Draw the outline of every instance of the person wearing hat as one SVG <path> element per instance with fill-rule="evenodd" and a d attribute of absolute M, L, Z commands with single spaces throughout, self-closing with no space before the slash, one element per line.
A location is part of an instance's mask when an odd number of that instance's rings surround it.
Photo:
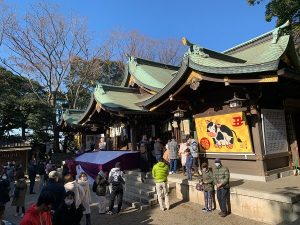
<path fill-rule="evenodd" d="M 104 172 L 101 170 L 100 170 L 95 180 L 95 192 L 98 197 L 99 202 L 98 203 L 99 214 L 104 214 L 106 211 L 106 197 L 107 187 L 109 184 L 107 180 L 106 181 L 106 176 Z"/>
<path fill-rule="evenodd" d="M 228 208 L 227 204 L 229 196 L 229 188 L 230 188 L 229 184 L 230 174 L 228 168 L 223 166 L 220 159 L 216 157 L 215 162 L 215 167 L 213 170 L 214 183 L 217 189 L 217 197 L 221 211 L 219 214 L 222 217 L 224 217 L 228 215 Z"/>
<path fill-rule="evenodd" d="M 44 186 L 41 192 L 47 191 L 53 193 L 55 197 L 55 200 L 52 206 L 52 210 L 54 210 L 55 211 L 64 200 L 65 193 L 65 189 L 63 185 L 59 181 L 59 174 L 55 171 L 50 171 L 48 175 L 48 181 L 46 185 L 47 186 Z"/>
<path fill-rule="evenodd" d="M 169 199 L 168 194 L 167 182 L 167 178 L 169 173 L 169 168 L 167 164 L 165 164 L 161 156 L 159 159 L 158 157 L 158 163 L 156 163 L 153 167 L 152 171 L 152 175 L 156 184 L 156 191 L 158 196 L 158 200 L 160 207 L 160 208 L 163 212 L 165 209 L 164 205 L 163 204 L 163 197 L 164 197 L 166 209 L 168 210 L 170 207 Z"/>

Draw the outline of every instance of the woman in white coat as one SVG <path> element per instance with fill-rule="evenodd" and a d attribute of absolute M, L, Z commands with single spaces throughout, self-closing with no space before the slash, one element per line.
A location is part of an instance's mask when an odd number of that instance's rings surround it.
<path fill-rule="evenodd" d="M 86 210 L 82 213 L 86 215 L 86 225 L 91 225 L 91 215 L 90 217 L 91 211 L 90 207 L 91 201 L 91 197 L 90 188 L 88 180 L 88 177 L 86 173 L 85 172 L 81 172 L 79 176 L 78 184 L 82 187 L 83 191 L 82 202 L 83 206 L 85 209 Z"/>

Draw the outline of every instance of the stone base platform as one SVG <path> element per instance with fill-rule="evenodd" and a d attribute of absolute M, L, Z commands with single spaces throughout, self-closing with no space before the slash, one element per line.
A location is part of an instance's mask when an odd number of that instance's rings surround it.
<path fill-rule="evenodd" d="M 300 176 L 289 176 L 267 182 L 251 181 L 240 179 L 231 179 L 230 198 L 231 213 L 247 218 L 270 224 L 279 224 L 283 225 L 290 224 L 300 224 Z M 173 174 L 168 177 L 168 181 L 176 184 L 176 197 L 179 199 L 185 200 L 204 205 L 203 192 L 197 191 L 195 187 L 198 181 L 198 179 L 194 177 L 194 181 L 189 181 L 181 174 Z M 216 203 L 216 208 L 219 209 L 218 203 Z"/>

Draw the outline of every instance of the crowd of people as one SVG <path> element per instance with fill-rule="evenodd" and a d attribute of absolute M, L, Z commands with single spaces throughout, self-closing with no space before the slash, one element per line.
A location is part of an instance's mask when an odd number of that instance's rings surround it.
<path fill-rule="evenodd" d="M 8 162 L 1 171 L 0 182 L 0 221 L 2 221 L 6 205 L 11 201 L 11 205 L 16 207 L 15 217 L 21 217 L 20 225 L 63 225 L 67 224 L 74 225 L 79 225 L 81 220 L 85 216 L 86 225 L 92 225 L 90 203 L 91 205 L 91 191 L 89 177 L 84 171 L 75 176 L 65 163 L 62 167 L 54 165 L 51 160 L 41 161 L 37 164 L 35 158 L 28 164 L 28 176 L 25 176 L 22 165 L 17 165 L 13 162 Z M 98 198 L 98 206 L 100 215 L 105 213 L 109 215 L 120 212 L 122 205 L 124 178 L 120 163 L 116 163 L 115 167 L 110 171 L 108 176 L 102 171 L 99 172 L 95 180 L 92 188 Z M 36 204 L 31 205 L 29 209 L 25 210 L 26 195 L 27 191 L 31 194 L 36 194 L 35 190 L 39 190 L 39 196 Z M 37 174 L 39 174 L 39 186 L 35 184 Z M 116 197 L 118 206 L 114 211 L 114 203 Z M 109 204 L 106 203 L 106 196 L 110 195 Z M 29 180 L 29 189 L 27 186 L 27 180 Z"/>
<path fill-rule="evenodd" d="M 16 207 L 15 216 L 21 218 L 21 225 L 35 224 L 56 225 L 70 224 L 75 225 L 79 225 L 83 217 L 85 217 L 86 225 L 92 225 L 91 214 L 91 193 L 89 177 L 84 171 L 76 176 L 66 165 L 56 165 L 52 163 L 50 159 L 37 161 L 33 159 L 29 162 L 28 169 L 28 177 L 25 176 L 23 166 L 14 162 L 9 162 L 1 169 L 0 184 L 0 219 L 3 217 L 6 204 L 11 201 L 11 205 Z M 144 182 L 148 178 L 147 174 L 151 171 L 155 182 L 159 205 L 162 211 L 170 209 L 170 204 L 168 194 L 168 176 L 179 172 L 179 166 L 184 174 L 190 182 L 195 174 L 199 182 L 196 187 L 204 193 L 204 206 L 203 211 L 210 212 L 215 208 L 213 201 L 215 190 L 221 211 L 220 216 L 224 217 L 230 213 L 228 208 L 227 201 L 229 194 L 229 169 L 223 166 L 220 159 L 215 159 L 215 165 L 211 170 L 205 162 L 200 166 L 198 148 L 198 143 L 189 135 L 184 142 L 178 144 L 177 140 L 173 136 L 164 146 L 159 138 L 155 139 L 149 139 L 144 135 L 138 146 L 140 154 L 141 181 Z M 98 202 L 98 213 L 111 215 L 120 212 L 122 206 L 125 180 L 124 175 L 120 163 L 116 163 L 115 167 L 111 169 L 108 175 L 102 171 L 99 172 L 92 186 L 92 191 L 96 194 Z M 25 206 L 27 190 L 31 194 L 37 194 L 33 191 L 38 189 L 39 195 L 37 202 L 26 211 Z M 39 175 L 39 185 L 35 184 L 37 175 Z M 118 207 L 114 210 L 114 204 L 116 198 Z M 27 178 L 29 181 L 29 187 L 27 187 Z M 109 196 L 109 201 L 107 204 L 107 196 Z"/>
<path fill-rule="evenodd" d="M 202 210 L 206 212 L 211 212 L 215 207 L 213 204 L 213 199 L 215 191 L 216 190 L 218 200 L 221 211 L 219 214 L 222 217 L 226 217 L 230 212 L 228 204 L 229 194 L 229 180 L 230 176 L 228 168 L 223 166 L 219 158 L 215 159 L 215 166 L 211 169 L 209 168 L 207 163 L 205 162 L 200 165 L 198 145 L 197 141 L 192 136 L 188 136 L 182 143 L 178 144 L 177 140 L 173 137 L 169 140 L 165 146 L 161 142 L 160 138 L 158 138 L 154 141 L 151 139 L 147 140 L 147 136 L 143 135 L 142 139 L 139 144 L 141 177 L 141 181 L 145 183 L 146 175 L 152 168 L 152 175 L 155 181 L 159 205 L 161 210 L 165 210 L 170 208 L 167 186 L 168 176 L 174 174 L 178 173 L 178 163 L 180 162 L 183 174 L 186 176 L 189 181 L 193 181 L 193 175 L 196 175 L 199 182 L 197 185 L 197 189 L 204 192 L 204 207 Z"/>

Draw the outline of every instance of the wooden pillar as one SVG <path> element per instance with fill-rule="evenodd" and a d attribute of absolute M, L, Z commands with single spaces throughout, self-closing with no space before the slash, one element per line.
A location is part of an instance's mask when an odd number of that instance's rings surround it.
<path fill-rule="evenodd" d="M 133 151 L 137 150 L 137 138 L 136 125 L 133 123 L 135 122 L 133 122 L 130 127 L 130 138 L 132 149 L 129 150 L 135 150 Z"/>
<path fill-rule="evenodd" d="M 251 109 L 251 126 L 253 142 L 253 147 L 256 157 L 257 166 L 258 166 L 261 172 L 260 171 L 260 175 L 265 176 L 267 171 L 267 168 L 265 160 L 264 162 L 265 151 L 263 141 L 262 129 L 261 118 L 259 113 L 256 108 L 252 108 L 254 109 Z"/>

